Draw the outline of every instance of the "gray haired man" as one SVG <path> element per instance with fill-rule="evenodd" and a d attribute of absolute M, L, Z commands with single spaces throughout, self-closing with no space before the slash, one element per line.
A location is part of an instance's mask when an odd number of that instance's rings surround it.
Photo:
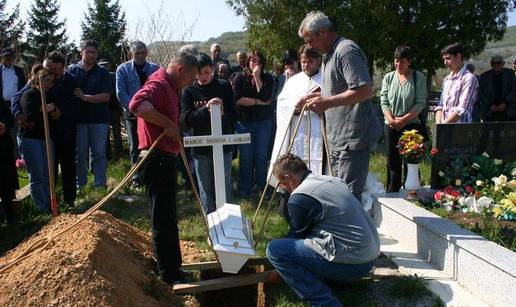
<path fill-rule="evenodd" d="M 219 63 L 226 63 L 229 67 L 229 62 L 228 60 L 221 57 L 221 46 L 217 43 L 213 43 L 210 47 L 210 51 L 212 55 L 212 62 L 213 66 L 212 67 L 216 77 L 218 77 L 217 70 L 218 72 L 218 67 Z"/>
<path fill-rule="evenodd" d="M 127 133 L 130 149 L 131 164 L 133 165 L 137 162 L 139 154 L 138 146 L 137 125 L 136 117 L 130 112 L 128 106 L 130 101 L 134 95 L 145 83 L 150 75 L 160 68 L 157 64 L 147 61 L 148 51 L 146 45 L 140 41 L 136 41 L 131 44 L 130 48 L 132 56 L 131 60 L 122 64 L 117 68 L 116 75 L 116 94 L 124 110 L 124 116 L 126 120 Z M 133 176 L 133 188 L 137 188 L 141 185 L 139 177 L 139 171 Z"/>
<path fill-rule="evenodd" d="M 373 108 L 370 100 L 373 96 L 372 81 L 368 71 L 367 60 L 363 52 L 356 43 L 337 34 L 332 23 L 326 15 L 319 11 L 311 11 L 300 24 L 298 35 L 312 48 L 324 53 L 322 68 L 322 89 L 321 93 L 310 94 L 300 101 L 296 108 L 300 108 L 307 102 L 312 111 L 325 114 L 332 159 L 332 166 L 336 175 L 344 180 L 357 199 L 361 200 L 361 194 L 364 188 L 368 173 L 370 152 L 380 136 L 382 129 Z"/>

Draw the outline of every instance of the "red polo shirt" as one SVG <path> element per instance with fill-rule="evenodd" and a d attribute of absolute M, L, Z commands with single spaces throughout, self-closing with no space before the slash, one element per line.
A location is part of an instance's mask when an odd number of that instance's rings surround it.
<path fill-rule="evenodd" d="M 155 110 L 169 118 L 175 123 L 179 125 L 179 112 L 180 108 L 179 101 L 179 94 L 170 77 L 162 67 L 157 71 L 151 75 L 143 87 L 134 95 L 129 104 L 129 108 L 131 112 L 136 114 L 141 104 L 146 101 L 152 104 Z M 164 130 L 164 129 L 151 123 L 146 121 L 139 116 L 137 120 L 138 129 L 137 127 L 139 145 L 139 149 L 149 149 L 155 141 Z M 162 151 L 176 154 L 180 152 L 179 147 L 179 143 L 170 138 L 165 136 L 159 143 L 156 148 Z"/>

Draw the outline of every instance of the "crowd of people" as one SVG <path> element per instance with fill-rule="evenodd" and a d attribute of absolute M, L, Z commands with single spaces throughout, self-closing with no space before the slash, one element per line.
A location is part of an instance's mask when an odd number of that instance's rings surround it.
<path fill-rule="evenodd" d="M 321 12 L 310 12 L 300 25 L 298 35 L 305 43 L 298 52 L 286 51 L 282 65 L 275 65 L 271 73 L 266 70 L 268 61 L 259 49 L 248 53 L 242 50 L 236 53 L 237 64 L 233 66 L 221 56 L 221 45 L 212 44 L 209 56 L 190 45 L 183 46 L 165 68 L 148 60 L 149 51 L 143 42 L 135 41 L 130 45 L 131 59 L 110 72 L 109 63 L 98 60 L 98 44 L 93 40 L 85 40 L 80 47 L 81 61 L 66 67 L 64 56 L 57 51 L 50 52 L 42 64 L 34 64 L 27 82 L 23 70 L 14 64 L 15 53 L 9 48 L 2 48 L 0 122 L 0 172 L 4 175 L 0 189 L 0 196 L 8 224 L 18 221 L 12 202 L 18 183 L 15 161 L 23 158 L 29 176 L 32 201 L 43 212 L 51 211 L 43 112 L 48 113 L 56 172 L 60 169 L 64 205 L 73 206 L 77 197 L 88 183 L 88 172 L 94 173 L 93 187 L 106 189 L 110 125 L 113 131 L 114 155 L 121 155 L 120 121 L 124 120 L 132 166 L 148 150 L 162 132 L 165 136 L 132 179 L 132 189 L 145 189 L 151 211 L 152 241 L 160 279 L 169 284 L 182 280 L 176 209 L 177 173 L 182 162 L 178 157 L 182 135 L 211 135 L 210 109 L 217 104 L 222 110 L 223 134 L 246 133 L 251 134 L 251 144 L 224 145 L 226 196 L 229 202 L 233 191 L 231 176 L 232 159 L 239 161 L 237 194 L 242 199 L 249 199 L 264 189 L 268 181 L 268 171 L 284 193 L 281 211 L 291 226 L 287 238 L 271 241 L 266 253 L 281 276 L 302 299 L 314 305 L 340 306 L 325 280 L 346 281 L 366 275 L 379 253 L 378 235 L 370 218 L 360 204 L 368 173 L 370 155 L 383 131 L 372 101 L 374 93 L 366 56 L 356 43 L 339 35 L 328 17 Z M 464 50 L 462 44 L 454 43 L 442 49 L 442 58 L 450 73 L 444 80 L 435 118 L 437 124 L 516 120 L 516 78 L 513 71 L 504 67 L 504 58 L 495 55 L 491 60 L 492 69 L 477 77 L 464 62 Z M 411 68 L 412 54 L 410 47 L 401 44 L 394 52 L 394 70 L 384 76 L 380 93 L 387 153 L 387 191 L 396 192 L 401 188 L 403 164 L 396 146 L 403 131 L 417 128 L 426 139 L 427 81 L 423 73 Z M 213 171 L 212 148 L 198 147 L 190 151 L 192 165 L 199 190 L 204 211 L 208 214 L 216 210 Z M 303 122 L 295 135 L 294 122 L 301 116 Z M 324 161 L 325 149 L 329 152 L 329 161 Z M 304 108 L 310 115 L 298 114 Z M 47 106 L 41 108 L 43 95 Z"/>

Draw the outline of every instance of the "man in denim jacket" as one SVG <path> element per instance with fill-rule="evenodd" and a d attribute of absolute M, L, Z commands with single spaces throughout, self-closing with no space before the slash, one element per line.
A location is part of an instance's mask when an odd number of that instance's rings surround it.
<path fill-rule="evenodd" d="M 128 104 L 134 95 L 145 83 L 150 75 L 160 68 L 157 64 L 147 61 L 148 51 L 146 45 L 140 41 L 136 41 L 131 44 L 130 48 L 132 56 L 131 60 L 122 64 L 117 68 L 116 75 L 116 94 L 124 110 L 124 116 L 126 120 L 126 124 L 128 139 L 130 147 L 131 164 L 134 165 L 137 161 L 139 155 L 137 129 L 137 122 L 136 118 L 129 110 Z M 140 185 L 139 174 L 137 171 L 133 178 L 133 188 L 138 188 Z"/>

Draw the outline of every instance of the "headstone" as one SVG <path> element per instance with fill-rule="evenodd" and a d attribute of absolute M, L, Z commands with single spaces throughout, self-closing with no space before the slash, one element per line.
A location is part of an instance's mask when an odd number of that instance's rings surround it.
<path fill-rule="evenodd" d="M 207 219 L 209 230 L 209 235 L 223 271 L 229 273 L 237 273 L 240 269 L 250 257 L 256 255 L 253 247 L 252 232 L 250 224 L 247 218 L 241 213 L 240 206 L 226 203 L 225 176 L 223 150 L 223 145 L 250 143 L 250 134 L 242 134 L 226 135 L 222 134 L 221 108 L 218 104 L 211 107 L 210 117 L 212 135 L 185 137 L 183 141 L 185 147 L 213 146 L 213 162 L 216 206 L 217 210 L 207 215 Z"/>
<path fill-rule="evenodd" d="M 440 124 L 434 125 L 433 134 L 432 147 L 438 149 L 438 154 L 432 159 L 431 182 L 432 188 L 440 188 L 440 182 L 439 171 L 444 171 L 448 165 L 449 161 L 457 157 L 467 158 L 472 155 L 481 154 L 485 152 L 491 157 L 508 161 L 516 160 L 516 122 L 491 122 L 487 123 L 447 124 Z"/>

